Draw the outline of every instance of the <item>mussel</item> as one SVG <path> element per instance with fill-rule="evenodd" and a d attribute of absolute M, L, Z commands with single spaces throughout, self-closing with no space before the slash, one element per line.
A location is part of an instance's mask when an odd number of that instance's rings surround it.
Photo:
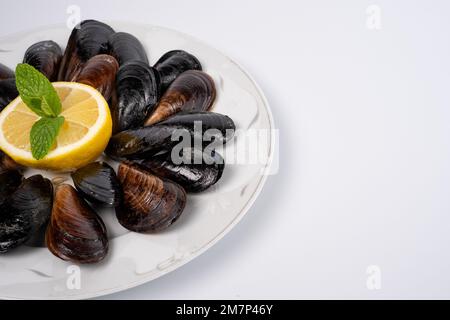
<path fill-rule="evenodd" d="M 117 132 L 142 126 L 144 121 L 147 116 L 154 108 L 160 96 L 160 79 L 157 71 L 144 62 L 138 61 L 132 61 L 126 63 L 119 68 L 116 80 L 117 104 L 111 104 L 113 121 L 113 131 Z"/>
<path fill-rule="evenodd" d="M 118 176 L 120 181 L 124 189 L 124 199 L 123 204 L 116 208 L 116 214 L 120 224 L 131 231 L 146 233 L 161 231 L 172 225 L 179 218 L 185 207 L 186 201 L 186 194 L 183 188 L 177 184 L 168 180 L 162 179 L 154 175 L 135 164 L 124 162 L 119 165 Z"/>
<path fill-rule="evenodd" d="M 21 185 L 12 193 L 0 207 L 0 253 L 8 251 L 24 243 L 27 243 L 34 246 L 41 246 L 43 243 L 45 230 L 51 215 L 53 196 L 53 188 L 51 182 L 40 175 L 35 175 L 23 181 Z"/>
<path fill-rule="evenodd" d="M 31 65 L 46 76 L 51 82 L 56 81 L 58 75 L 60 64 L 62 57 L 62 51 L 59 45 L 53 41 L 48 40 L 39 42 L 31 46 L 26 50 L 23 62 Z"/>
<path fill-rule="evenodd" d="M 23 168 L 22 166 L 17 163 L 5 153 L 4 152 L 0 150 L 0 172 L 2 172 L 6 170 L 22 170 Z"/>
<path fill-rule="evenodd" d="M 109 41 L 110 51 L 112 55 L 116 58 L 120 65 L 130 61 L 139 61 L 143 62 L 147 64 L 149 63 L 147 55 L 145 50 L 143 46 L 139 40 L 131 34 L 123 32 L 116 32 L 109 37 Z"/>
<path fill-rule="evenodd" d="M 72 79 L 69 80 L 89 85 L 97 89 L 103 95 L 106 100 L 110 99 L 114 89 L 116 76 L 119 67 L 118 63 L 115 58 L 109 55 L 104 54 L 100 54 L 93 57 L 86 62 L 80 72 Z"/>
<path fill-rule="evenodd" d="M 197 193 L 207 189 L 219 181 L 224 171 L 224 160 L 218 152 L 214 151 L 210 153 L 197 149 L 191 148 L 176 154 L 169 152 L 154 156 L 142 162 L 142 165 L 150 170 L 158 176 L 164 178 L 171 180 L 179 184 L 188 192 Z"/>
<path fill-rule="evenodd" d="M 208 111 L 214 102 L 216 95 L 216 91 L 213 79 L 207 74 L 201 71 L 194 70 L 190 70 L 183 73 L 176 78 L 161 98 L 154 111 L 149 116 L 145 122 L 145 125 L 152 125 L 168 118 L 179 112 Z"/>
<path fill-rule="evenodd" d="M 4 65 L 0 63 L 0 80 L 12 78 L 14 78 L 15 74 L 14 73 L 11 69 Z"/>
<path fill-rule="evenodd" d="M 186 71 L 191 70 L 202 70 L 201 64 L 196 57 L 189 53 L 185 51 L 181 50 L 172 50 L 163 55 L 157 62 L 154 67 L 158 70 L 161 76 L 162 90 L 165 91 L 174 80 L 181 74 Z"/>
<path fill-rule="evenodd" d="M 116 134 L 111 138 L 105 151 L 107 155 L 114 159 L 126 158 L 131 159 L 145 159 L 161 151 L 166 151 L 170 150 L 178 144 L 184 148 L 197 145 L 202 146 L 206 144 L 217 143 L 224 143 L 229 140 L 233 136 L 235 128 L 234 122 L 227 116 L 211 112 L 179 114 L 163 122 L 150 126 L 134 129 L 125 130 Z"/>
<path fill-rule="evenodd" d="M 107 255 L 108 249 L 108 241 L 106 228 L 102 220 L 92 208 L 79 196 L 74 188 L 67 184 L 63 184 L 57 187 L 50 222 L 46 234 L 46 245 L 53 254 L 61 259 L 77 263 L 93 263 L 101 261 Z"/>
<path fill-rule="evenodd" d="M 190 134 L 188 130 L 178 126 L 167 126 L 156 125 L 135 129 L 131 129 L 120 132 L 112 136 L 106 149 L 105 153 L 110 157 L 117 160 L 125 158 L 132 159 L 144 159 L 149 156 L 157 153 L 161 151 L 170 149 L 179 142 L 173 141 L 172 137 L 178 133 L 176 132 Z"/>
<path fill-rule="evenodd" d="M 210 138 L 225 142 L 229 140 L 233 137 L 236 128 L 233 120 L 228 116 L 213 112 L 187 112 L 177 114 L 157 124 L 160 125 L 178 125 L 193 131 L 197 130 L 202 132 L 207 142 L 212 140 Z"/>
<path fill-rule="evenodd" d="M 0 80 L 0 111 L 1 111 L 13 100 L 19 95 L 14 78 L 9 78 L 11 79 L 6 79 Z"/>
<path fill-rule="evenodd" d="M 29 225 L 29 237 L 25 244 L 40 247 L 45 246 L 45 233 L 51 214 L 53 199 L 53 186 L 50 180 L 46 179 L 41 175 L 34 175 L 24 180 L 16 192 L 15 191 L 7 201 L 9 207 L 11 212 L 15 212 L 14 217 L 27 217 Z"/>
<path fill-rule="evenodd" d="M 75 77 L 81 70 L 86 62 L 95 55 L 109 53 L 109 47 L 108 38 L 115 32 L 112 28 L 104 23 L 94 20 L 84 20 L 74 28 L 71 34 L 62 59 L 58 75 L 58 81 L 69 81 Z"/>
<path fill-rule="evenodd" d="M 84 198 L 90 202 L 103 205 L 109 207 L 115 207 L 120 204 L 123 196 L 122 188 L 113 169 L 107 164 L 103 162 L 94 162 L 72 173 L 72 177 L 75 187 Z"/>
<path fill-rule="evenodd" d="M 3 170 L 1 171 L 0 172 L 0 207 L 4 203 L 13 192 L 19 187 L 22 182 L 23 178 L 22 174 L 19 171 L 15 170 Z"/>

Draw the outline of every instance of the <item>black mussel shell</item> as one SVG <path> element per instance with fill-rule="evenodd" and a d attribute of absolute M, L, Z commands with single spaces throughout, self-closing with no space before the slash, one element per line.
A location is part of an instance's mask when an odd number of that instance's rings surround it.
<path fill-rule="evenodd" d="M 46 244 L 50 251 L 56 256 L 64 260 L 76 263 L 94 263 L 103 260 L 107 254 L 108 250 L 108 241 L 106 228 L 102 220 L 92 208 L 79 196 L 74 188 L 67 184 L 63 184 L 57 187 L 50 222 L 46 234 Z"/>
<path fill-rule="evenodd" d="M 206 141 L 205 142 L 211 141 L 211 138 L 221 141 L 229 141 L 234 135 L 236 129 L 234 121 L 228 116 L 212 112 L 187 112 L 177 114 L 158 124 L 161 125 L 178 125 L 193 131 L 201 131 Z"/>
<path fill-rule="evenodd" d="M 18 97 L 19 94 L 16 87 L 15 78 L 10 78 L 12 79 L 8 79 L 0 80 L 0 111 L 1 111 L 13 100 Z"/>
<path fill-rule="evenodd" d="M 116 58 L 120 65 L 121 65 L 130 61 L 139 61 L 143 62 L 147 64 L 149 63 L 147 55 L 145 50 L 143 46 L 139 40 L 131 34 L 123 32 L 119 32 L 112 34 L 109 38 L 110 53 Z"/>
<path fill-rule="evenodd" d="M 24 180 L 21 185 L 11 196 L 7 201 L 9 209 L 13 212 L 15 212 L 15 217 L 23 216 L 24 217 L 29 216 L 29 235 L 26 245 L 42 247 L 45 246 L 45 232 L 51 215 L 53 199 L 53 186 L 50 180 L 47 179 L 40 175 L 34 175 Z"/>
<path fill-rule="evenodd" d="M 95 55 L 109 53 L 109 47 L 108 38 L 115 32 L 112 28 L 104 23 L 94 20 L 84 20 L 74 28 L 71 34 L 64 54 L 62 59 L 58 77 L 58 81 L 69 81 L 75 77 L 81 70 L 86 62 Z"/>
<path fill-rule="evenodd" d="M 60 64 L 62 57 L 62 51 L 59 45 L 53 41 L 47 40 L 49 41 L 43 41 L 36 43 L 26 50 L 23 62 L 29 64 L 45 75 L 51 82 L 56 81 L 58 75 Z"/>
<path fill-rule="evenodd" d="M 204 191 L 216 183 L 221 178 L 225 166 L 224 160 L 220 154 L 214 151 L 208 154 L 208 152 L 192 148 L 183 151 L 177 154 L 170 152 L 154 156 L 142 162 L 143 166 L 149 169 L 159 177 L 165 178 L 173 181 L 179 184 L 188 192 L 194 193 Z"/>
<path fill-rule="evenodd" d="M 155 154 L 163 150 L 171 148 L 179 142 L 176 141 L 172 141 L 172 137 L 178 132 L 184 131 L 189 135 L 191 134 L 188 130 L 178 126 L 164 126 L 156 125 L 135 129 L 131 129 L 120 132 L 112 136 L 106 149 L 105 153 L 110 157 L 117 160 L 126 158 L 131 159 L 145 159 L 147 156 Z"/>
<path fill-rule="evenodd" d="M 113 169 L 107 164 L 103 162 L 94 162 L 72 173 L 72 178 L 75 186 L 79 193 L 87 200 L 93 203 L 99 204 L 110 207 L 115 207 L 120 204 L 123 196 L 122 188 Z"/>
<path fill-rule="evenodd" d="M 0 80 L 14 78 L 15 76 L 14 72 L 11 69 L 4 65 L 0 63 Z"/>
<path fill-rule="evenodd" d="M 22 174 L 17 170 L 3 170 L 1 171 L 0 172 L 0 206 L 6 201 L 13 192 L 17 190 L 17 188 L 21 185 L 23 178 Z"/>
<path fill-rule="evenodd" d="M 6 170 L 22 170 L 23 168 L 22 166 L 17 163 L 5 153 L 4 152 L 0 150 L 0 172 L 2 172 Z"/>
<path fill-rule="evenodd" d="M 106 100 L 110 99 L 114 89 L 116 76 L 119 67 L 118 63 L 115 58 L 109 55 L 104 54 L 100 54 L 93 57 L 86 62 L 80 72 L 74 79 L 69 80 L 89 85 L 95 88 L 103 95 Z"/>
<path fill-rule="evenodd" d="M 165 91 L 174 80 L 181 74 L 186 71 L 191 70 L 202 70 L 201 64 L 197 58 L 193 55 L 185 51 L 181 50 L 172 50 L 163 55 L 157 62 L 154 67 L 159 71 L 161 76 L 162 90 Z"/>
<path fill-rule="evenodd" d="M 119 179 L 124 189 L 124 199 L 123 204 L 116 208 L 116 215 L 121 225 L 132 231 L 146 233 L 161 231 L 167 228 L 171 225 L 179 218 L 185 207 L 186 203 L 186 194 L 183 188 L 174 182 L 157 177 L 136 164 L 126 162 L 120 164 L 118 172 Z"/>
<path fill-rule="evenodd" d="M 163 95 L 153 111 L 149 116 L 145 122 L 145 125 L 152 125 L 168 118 L 179 112 L 193 112 L 208 111 L 211 107 L 215 100 L 216 92 L 214 81 L 209 75 L 201 71 L 193 70 L 189 70 L 179 75 Z"/>
<path fill-rule="evenodd" d="M 53 188 L 51 182 L 40 175 L 35 175 L 23 181 L 21 185 L 10 195 L 0 208 L 1 215 L 0 218 L 0 252 L 6 252 L 24 243 L 35 246 L 43 246 L 44 240 L 45 230 L 51 215 L 53 198 Z"/>
<path fill-rule="evenodd" d="M 235 126 L 233 121 L 227 116 L 211 112 L 179 114 L 161 123 L 150 126 L 122 131 L 112 136 L 105 151 L 107 155 L 114 159 L 128 158 L 129 159 L 145 159 L 162 151 L 167 151 L 179 145 L 183 148 L 199 145 L 201 146 L 214 144 L 222 144 L 231 139 L 234 134 Z"/>
<path fill-rule="evenodd" d="M 158 72 L 147 64 L 139 61 L 131 61 L 121 66 L 118 72 L 116 80 L 117 103 L 111 105 L 113 121 L 113 131 L 117 132 L 132 128 L 136 128 L 142 126 L 144 121 L 149 113 L 152 112 L 160 96 L 160 81 Z"/>

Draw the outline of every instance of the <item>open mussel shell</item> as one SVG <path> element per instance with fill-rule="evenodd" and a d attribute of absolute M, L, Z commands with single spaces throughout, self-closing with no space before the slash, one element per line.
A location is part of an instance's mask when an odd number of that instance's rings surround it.
<path fill-rule="evenodd" d="M 202 70 L 201 64 L 197 58 L 193 55 L 185 51 L 181 50 L 172 50 L 163 55 L 157 62 L 154 67 L 158 70 L 161 76 L 162 90 L 165 91 L 174 80 L 181 74 L 186 71 L 191 70 Z"/>
<path fill-rule="evenodd" d="M 179 114 L 161 123 L 136 129 L 131 129 L 120 132 L 112 136 L 105 151 L 107 155 L 114 159 L 119 159 L 123 158 L 132 159 L 145 159 L 162 151 L 168 151 L 178 145 L 184 148 L 198 145 L 202 146 L 211 144 L 220 145 L 231 139 L 234 134 L 235 126 L 233 121 L 227 116 L 216 113 L 208 112 Z"/>
<path fill-rule="evenodd" d="M 188 192 L 196 193 L 201 192 L 209 188 L 216 183 L 222 176 L 224 168 L 224 160 L 220 154 L 214 151 L 210 153 L 198 149 L 190 148 L 179 153 L 169 152 L 151 157 L 140 164 L 149 169 L 158 176 L 164 178 L 171 180 L 179 184 Z"/>
<path fill-rule="evenodd" d="M 150 67 L 147 63 L 139 61 L 132 61 L 126 63 L 120 67 L 117 75 L 116 82 L 117 102 L 111 105 L 113 121 L 113 131 L 117 132 L 142 126 L 148 114 L 152 112 L 160 96 L 160 80 L 158 72 L 154 68 Z"/>
<path fill-rule="evenodd" d="M 59 45 L 53 41 L 47 40 L 49 41 L 43 41 L 36 43 L 31 46 L 26 50 L 23 62 L 29 64 L 45 75 L 51 82 L 56 81 L 58 75 L 60 64 L 62 57 L 62 51 Z"/>
<path fill-rule="evenodd" d="M 13 100 L 19 95 L 18 91 L 16 87 L 15 78 L 9 78 L 11 79 L 6 79 L 0 80 L 0 111 L 1 111 Z"/>
<path fill-rule="evenodd" d="M 74 188 L 67 184 L 63 184 L 57 187 L 50 222 L 46 234 L 46 244 L 50 251 L 56 256 L 64 260 L 76 263 L 93 263 L 101 261 L 107 255 L 108 249 L 108 241 L 106 228 L 102 220 L 92 208 L 79 196 Z"/>
<path fill-rule="evenodd" d="M 108 38 L 115 32 L 112 28 L 106 24 L 95 20 L 84 20 L 74 28 L 71 34 L 62 59 L 59 71 L 58 78 L 59 81 L 69 81 L 75 77 L 81 70 L 86 62 L 91 58 L 99 54 L 107 54 L 109 51 L 109 47 Z"/>
<path fill-rule="evenodd" d="M 0 252 L 6 252 L 24 243 L 36 246 L 43 246 L 44 240 L 45 229 L 50 218 L 52 208 L 53 196 L 53 188 L 51 182 L 40 175 L 35 175 L 23 181 L 21 185 L 12 193 L 0 207 Z"/>
<path fill-rule="evenodd" d="M 105 54 L 101 54 L 93 57 L 86 62 L 81 70 L 74 78 L 69 80 L 92 86 L 100 92 L 104 96 L 105 100 L 110 99 L 114 89 L 116 76 L 119 67 L 118 63 L 115 58 L 109 55 Z"/>
<path fill-rule="evenodd" d="M 112 55 L 116 58 L 120 65 L 130 61 L 139 61 L 143 62 L 147 64 L 149 63 L 147 55 L 145 50 L 143 46 L 139 40 L 131 34 L 123 32 L 116 32 L 109 37 L 109 41 L 110 51 Z"/>
<path fill-rule="evenodd" d="M 0 63 L 0 80 L 14 78 L 15 76 L 14 72 L 11 69 L 4 65 Z"/>
<path fill-rule="evenodd" d="M 193 70 L 189 70 L 177 77 L 165 92 L 161 98 L 154 111 L 149 116 L 145 122 L 145 125 L 152 125 L 168 118 L 179 112 L 208 111 L 213 104 L 216 96 L 216 91 L 213 79 L 207 74 L 201 71 Z"/>
<path fill-rule="evenodd" d="M 183 188 L 179 185 L 168 180 L 162 179 L 156 176 L 135 164 L 125 162 L 120 164 L 118 172 L 119 179 L 124 189 L 124 199 L 123 204 L 116 208 L 116 215 L 121 225 L 132 231 L 146 233 L 161 231 L 167 228 L 171 225 L 179 218 L 185 207 L 186 203 L 186 194 Z"/>
<path fill-rule="evenodd" d="M 93 203 L 103 205 L 109 207 L 115 207 L 120 204 L 123 196 L 122 188 L 114 171 L 109 165 L 103 162 L 94 162 L 72 173 L 72 178 L 75 186 L 81 195 L 87 200 Z"/>

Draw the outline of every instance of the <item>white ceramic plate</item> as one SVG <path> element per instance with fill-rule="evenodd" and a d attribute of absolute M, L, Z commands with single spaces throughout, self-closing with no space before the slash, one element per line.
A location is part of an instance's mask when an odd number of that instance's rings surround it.
<path fill-rule="evenodd" d="M 125 23 L 109 23 L 115 30 L 129 32 L 136 36 L 146 46 L 151 65 L 164 53 L 173 49 L 184 49 L 198 57 L 204 68 L 215 80 L 218 93 L 214 111 L 229 115 L 240 129 L 233 143 L 228 144 L 223 152 L 227 163 L 223 178 L 212 188 L 201 194 L 188 196 L 188 204 L 181 218 L 165 232 L 149 235 L 133 233 L 122 228 L 116 220 L 114 212 L 109 209 L 99 211 L 108 228 L 110 239 L 110 251 L 108 257 L 99 264 L 74 266 L 55 257 L 45 248 L 34 248 L 22 247 L 0 256 L 0 298 L 28 298 L 75 299 L 88 298 L 117 292 L 155 279 L 183 265 L 212 246 L 236 225 L 248 210 L 262 189 L 274 151 L 273 120 L 267 103 L 260 89 L 245 71 L 229 58 L 207 45 L 185 34 L 165 28 Z M 0 61 L 12 68 L 21 61 L 26 48 L 38 41 L 51 39 L 65 47 L 71 30 L 63 25 L 43 28 L 0 39 Z M 245 134 L 254 129 L 268 130 L 258 140 L 259 161 L 246 161 L 242 164 L 230 164 L 233 157 L 245 157 L 252 152 L 246 142 Z M 79 274 L 80 289 L 73 277 Z M 48 177 L 55 177 L 51 172 L 40 172 Z M 30 169 L 25 176 L 37 173 Z"/>

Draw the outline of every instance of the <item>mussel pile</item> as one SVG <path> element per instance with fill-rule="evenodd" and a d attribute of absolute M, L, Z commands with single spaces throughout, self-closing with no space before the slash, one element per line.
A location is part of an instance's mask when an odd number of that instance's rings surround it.
<path fill-rule="evenodd" d="M 225 167 L 224 159 L 216 149 L 228 142 L 234 135 L 235 123 L 227 116 L 212 111 L 216 97 L 215 81 L 204 71 L 200 62 L 194 55 L 182 50 L 172 50 L 163 55 L 154 65 L 150 65 L 146 50 L 139 40 L 131 34 L 116 31 L 104 23 L 92 19 L 81 22 L 72 32 L 64 51 L 55 42 L 48 40 L 32 44 L 25 53 L 24 62 L 32 65 L 53 81 L 73 81 L 83 83 L 97 89 L 109 103 L 113 122 L 113 134 L 105 151 L 106 160 L 92 163 L 71 173 L 72 183 L 53 183 L 39 174 L 25 178 L 26 171 L 0 150 L 0 253 L 5 253 L 21 245 L 34 246 L 45 246 L 58 258 L 77 263 L 96 263 L 107 257 L 109 246 L 107 229 L 96 209 L 100 206 L 114 208 L 118 222 L 128 230 L 141 233 L 162 232 L 179 219 L 188 201 L 187 194 L 202 192 L 216 184 L 222 177 Z M 15 85 L 14 72 L 0 63 L 0 111 L 18 95 Z M 117 172 L 110 164 L 119 161 Z"/>

